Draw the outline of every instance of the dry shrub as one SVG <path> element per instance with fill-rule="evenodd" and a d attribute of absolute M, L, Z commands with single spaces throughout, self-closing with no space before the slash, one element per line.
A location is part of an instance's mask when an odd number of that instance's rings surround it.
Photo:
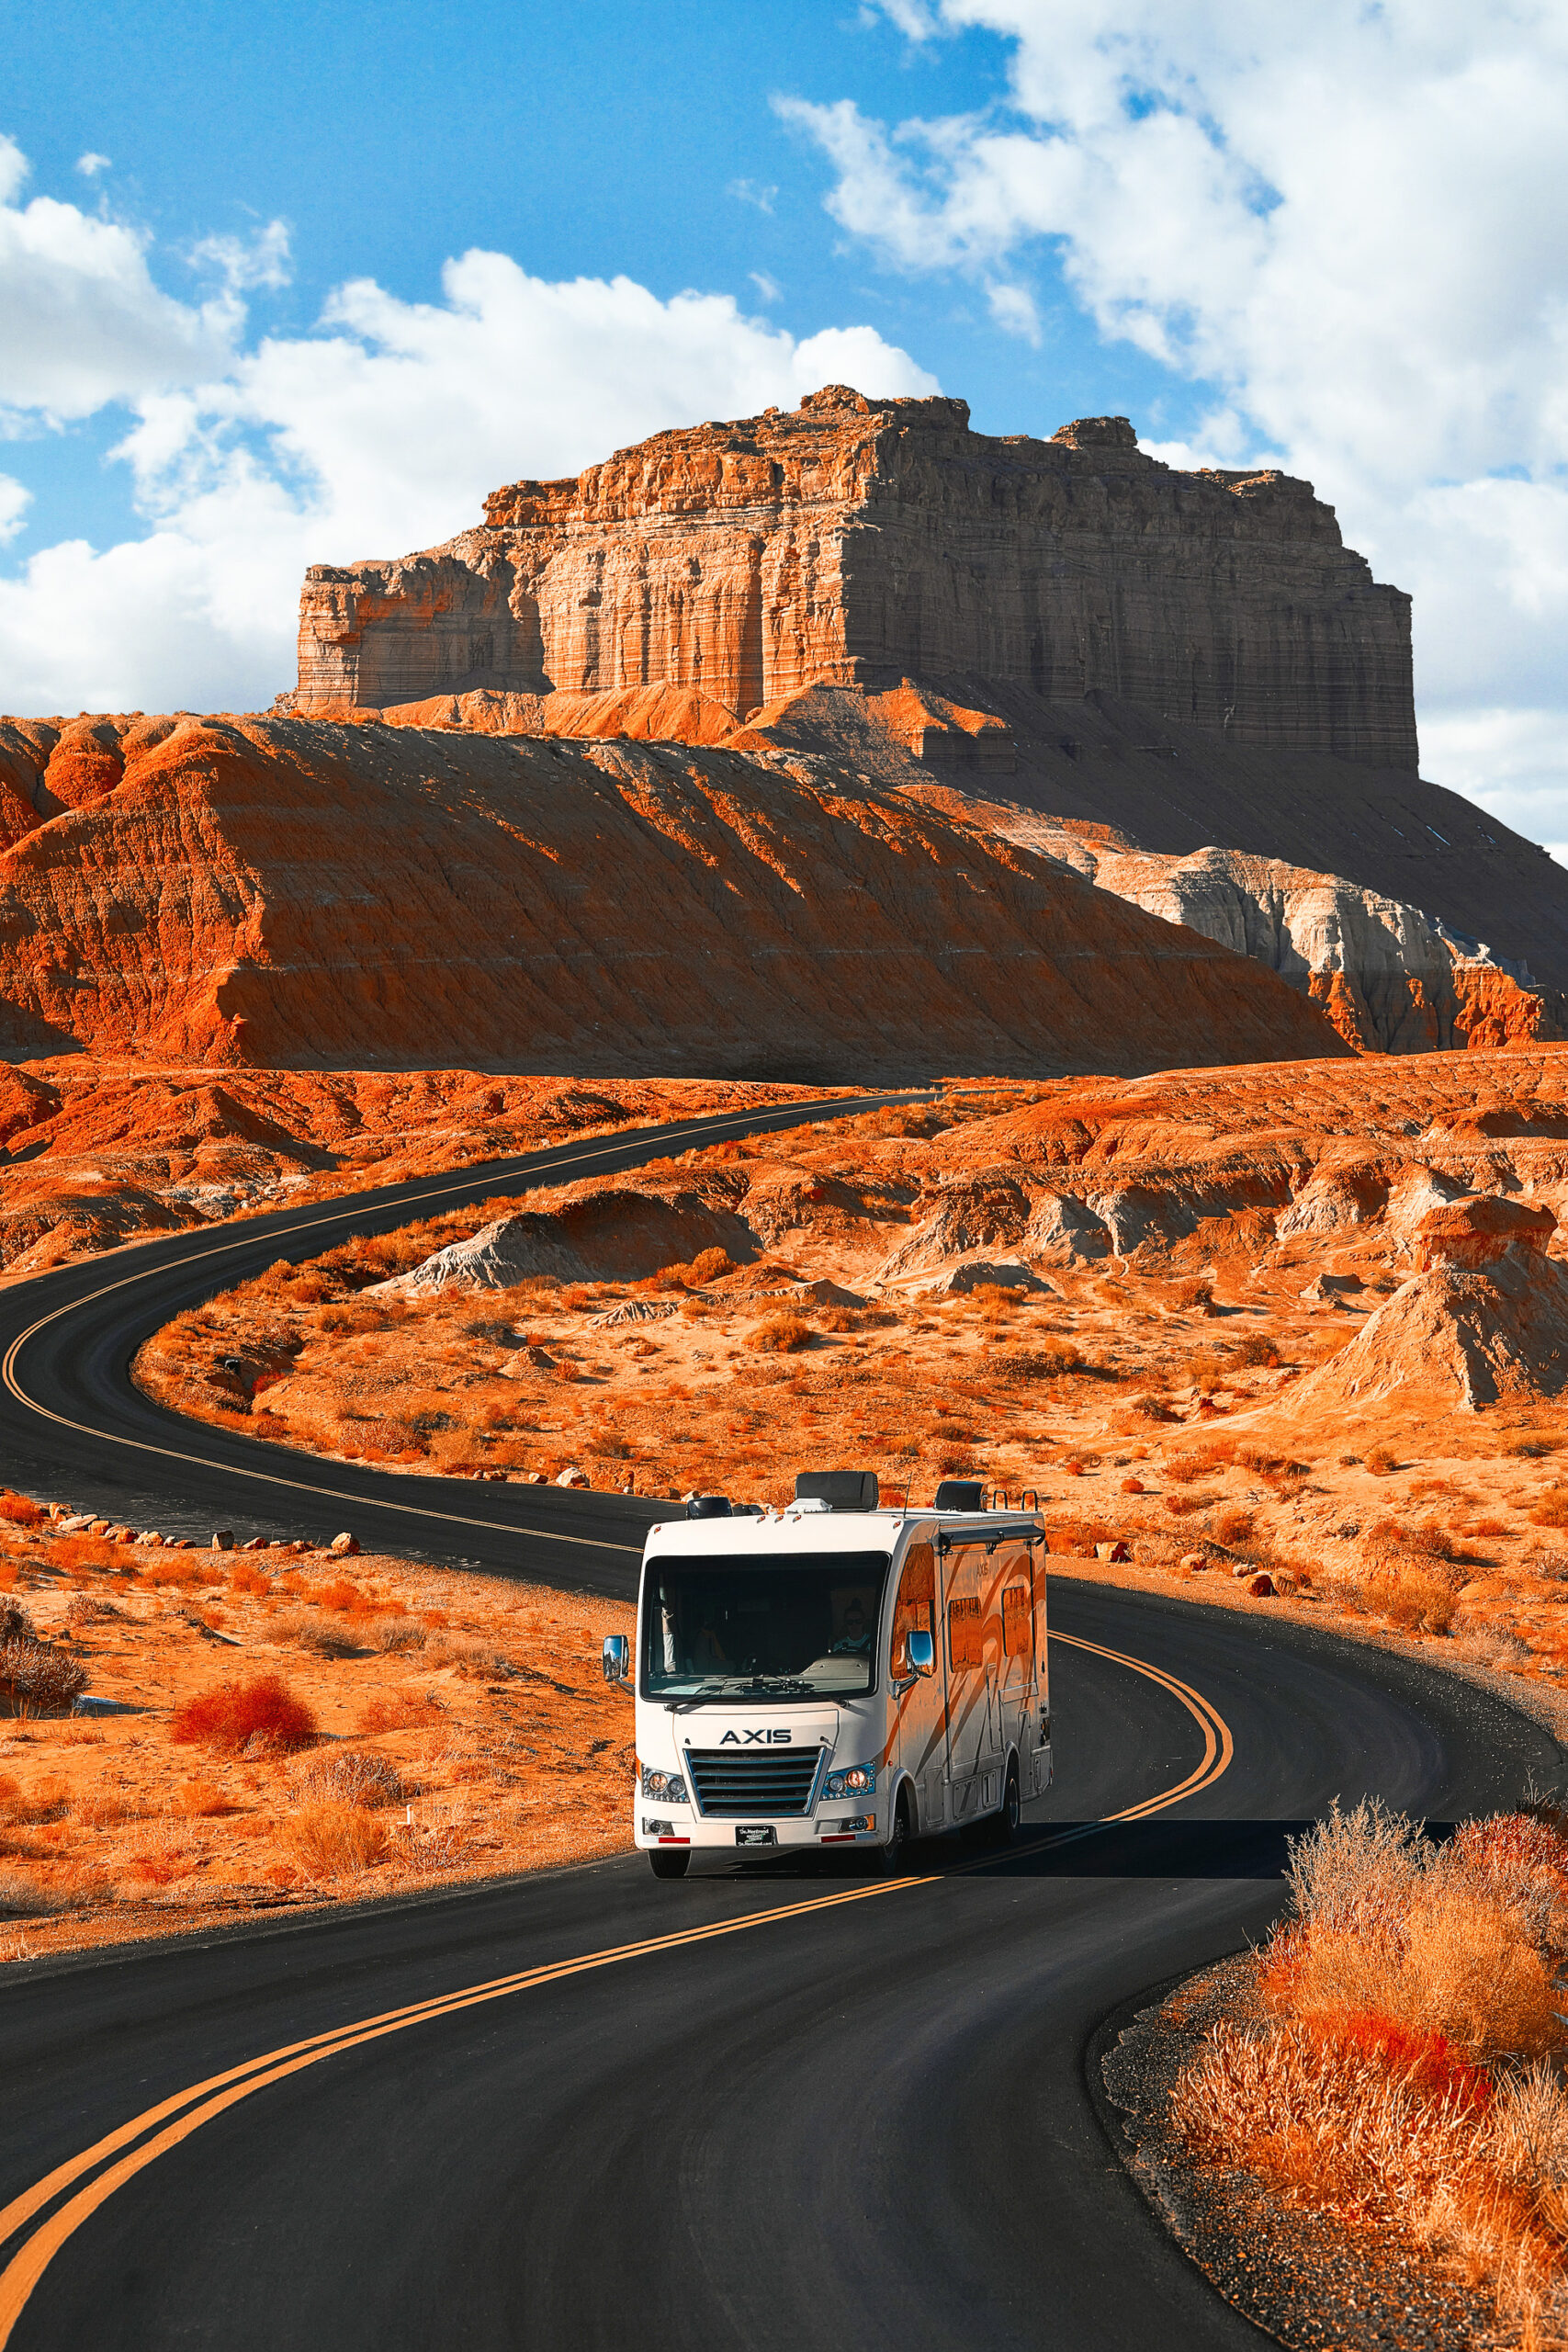
<path fill-rule="evenodd" d="M 357 1655 L 358 1645 L 354 1636 L 339 1626 L 326 1623 L 315 1611 L 298 1609 L 281 1612 L 274 1622 L 273 1630 L 277 1639 L 289 1641 L 323 1657 L 340 1658 Z"/>
<path fill-rule="evenodd" d="M 1247 1334 L 1229 1343 L 1227 1351 L 1229 1360 L 1232 1364 L 1251 1368 L 1277 1368 L 1280 1362 L 1277 1342 L 1258 1334 Z"/>
<path fill-rule="evenodd" d="M 229 1589 L 232 1594 L 260 1598 L 268 1595 L 272 1589 L 271 1580 L 249 1561 L 241 1561 L 235 1566 L 229 1577 Z"/>
<path fill-rule="evenodd" d="M 404 1616 L 387 1616 L 379 1619 L 367 1637 L 372 1647 L 385 1654 L 399 1654 L 423 1647 L 427 1637 L 425 1628 L 414 1618 Z"/>
<path fill-rule="evenodd" d="M 1022 1382 L 1057 1377 L 1089 1369 L 1079 1349 L 1069 1341 L 1051 1341 L 1028 1349 L 1016 1350 L 1001 1359 L 995 1368 L 998 1377 L 1009 1382 Z"/>
<path fill-rule="evenodd" d="M 1370 1449 L 1364 1457 L 1364 1466 L 1373 1475 L 1381 1477 L 1390 1475 L 1398 1467 L 1396 1458 L 1385 1444 L 1378 1444 Z"/>
<path fill-rule="evenodd" d="M 752 1329 L 746 1340 L 747 1347 L 759 1351 L 795 1352 L 806 1347 L 813 1337 L 811 1328 L 798 1316 L 786 1312 L 779 1312 L 767 1317 Z"/>
<path fill-rule="evenodd" d="M 350 1749 L 326 1748 L 311 1756 L 295 1773 L 292 1786 L 304 1800 L 371 1807 L 405 1801 L 405 1787 L 393 1762 L 384 1757 Z"/>
<path fill-rule="evenodd" d="M 35 1527 L 46 1521 L 47 1514 L 36 1502 L 8 1489 L 0 1491 L 0 1520 L 7 1521 L 17 1526 Z"/>
<path fill-rule="evenodd" d="M 331 1798 L 304 1803 L 277 1826 L 277 1838 L 310 1876 L 333 1880 L 359 1875 L 384 1858 L 389 1841 L 387 1827 L 363 1805 Z"/>
<path fill-rule="evenodd" d="M 1386 1616 L 1393 1625 L 1404 1631 L 1422 1630 L 1438 1635 L 1449 1632 L 1458 1605 L 1452 1585 L 1442 1576 L 1415 1561 L 1377 1567 L 1359 1579 L 1363 1605 Z"/>
<path fill-rule="evenodd" d="M 1256 1513 L 1241 1505 L 1231 1505 L 1216 1512 L 1213 1525 L 1213 1532 L 1217 1541 L 1228 1547 L 1236 1548 L 1246 1546 L 1253 1537 L 1256 1525 Z"/>
<path fill-rule="evenodd" d="M 170 1719 L 169 1736 L 178 1744 L 206 1744 L 222 1752 L 240 1753 L 256 1742 L 258 1748 L 294 1749 L 309 1745 L 317 1736 L 316 1719 L 308 1705 L 291 1693 L 276 1675 L 229 1680 L 177 1707 Z"/>
<path fill-rule="evenodd" d="M 387 1732 L 427 1726 L 439 1720 L 446 1711 L 442 1702 L 434 1693 L 409 1692 L 376 1698 L 361 1709 L 356 1728 L 363 1737 Z"/>
<path fill-rule="evenodd" d="M 1558 1484 L 1545 1493 L 1528 1515 L 1532 1524 L 1557 1529 L 1568 1527 L 1568 1488 Z"/>
<path fill-rule="evenodd" d="M 30 1917 L 51 1916 L 70 1907 L 70 1898 L 61 1890 L 48 1888 L 25 1871 L 0 1869 L 0 1917 Z"/>
<path fill-rule="evenodd" d="M 61 1650 L 26 1635 L 0 1640 L 0 1712 L 31 1717 L 68 1713 L 77 1696 L 85 1690 L 88 1678 L 85 1668 Z"/>
<path fill-rule="evenodd" d="M 234 1801 L 222 1788 L 212 1782 L 197 1780 L 184 1782 L 175 1794 L 175 1806 L 181 1814 L 190 1818 L 215 1817 L 235 1810 Z"/>
<path fill-rule="evenodd" d="M 1293 1916 L 1269 1940 L 1258 1978 L 1269 2021 L 1258 2028 L 1226 2020 L 1211 2032 L 1173 2091 L 1172 2118 L 1200 2160 L 1251 2170 L 1289 2199 L 1362 2222 L 1399 2224 L 1498 2300 L 1498 2309 L 1532 2336 L 1543 2299 L 1559 2290 L 1568 2261 L 1568 2095 L 1545 2056 L 1562 2041 L 1554 1975 L 1568 1943 L 1568 1821 L 1550 1804 L 1467 1826 L 1442 1849 L 1374 1800 L 1332 1815 L 1290 1849 Z"/>

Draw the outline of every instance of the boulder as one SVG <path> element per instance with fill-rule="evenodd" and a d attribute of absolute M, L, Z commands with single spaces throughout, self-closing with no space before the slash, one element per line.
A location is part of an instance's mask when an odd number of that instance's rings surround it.
<path fill-rule="evenodd" d="M 354 1556 L 359 1555 L 361 1548 L 358 1539 L 351 1532 L 344 1532 L 335 1536 L 329 1546 L 330 1552 L 336 1556 Z"/>

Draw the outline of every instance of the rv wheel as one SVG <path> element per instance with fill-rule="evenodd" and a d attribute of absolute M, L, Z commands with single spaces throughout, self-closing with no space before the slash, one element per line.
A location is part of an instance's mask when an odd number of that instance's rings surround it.
<path fill-rule="evenodd" d="M 1021 1819 L 1021 1790 L 1017 1758 L 1010 1758 L 1001 1808 L 985 1826 L 988 1843 L 1004 1847 L 1011 1844 L 1017 1833 Z"/>
<path fill-rule="evenodd" d="M 650 1849 L 648 1854 L 653 1875 L 660 1880 L 677 1880 L 686 1876 L 690 1857 L 689 1850 L 682 1849 Z"/>
<path fill-rule="evenodd" d="M 908 1869 L 911 1829 L 908 1798 L 906 1792 L 900 1791 L 896 1806 L 892 1834 L 887 1843 L 876 1851 L 877 1863 L 882 1871 L 890 1876 L 900 1876 Z"/>

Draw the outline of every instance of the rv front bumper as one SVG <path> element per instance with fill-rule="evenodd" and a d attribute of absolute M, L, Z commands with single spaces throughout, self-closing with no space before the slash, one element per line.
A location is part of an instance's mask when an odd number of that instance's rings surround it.
<path fill-rule="evenodd" d="M 735 1853 L 779 1851 L 852 1844 L 874 1845 L 886 1838 L 879 1810 L 858 1810 L 841 1804 L 829 1806 L 813 1817 L 717 1817 L 693 1815 L 687 1808 L 658 1808 L 638 1798 L 634 1814 L 634 1839 L 638 1849 L 669 1849 Z"/>

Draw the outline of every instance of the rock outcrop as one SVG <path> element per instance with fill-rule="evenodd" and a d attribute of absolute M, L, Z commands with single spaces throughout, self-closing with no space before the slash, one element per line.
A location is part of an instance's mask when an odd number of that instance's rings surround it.
<path fill-rule="evenodd" d="M 739 719 L 818 683 L 895 691 L 906 676 L 940 680 L 972 673 L 1055 702 L 1103 692 L 1243 745 L 1309 749 L 1408 771 L 1416 765 L 1408 597 L 1374 581 L 1310 485 L 1272 470 L 1179 472 L 1142 454 L 1125 418 L 1080 419 L 1048 440 L 973 434 L 961 399 L 871 401 L 840 385 L 812 394 L 797 410 L 658 435 L 569 481 L 519 481 L 485 501 L 485 523 L 434 548 L 390 560 L 311 567 L 301 596 L 297 710 L 317 715 L 398 706 L 481 688 L 525 695 L 694 687 Z"/>
<path fill-rule="evenodd" d="M 818 760 L 761 752 L 314 723 L 298 718 L 147 721 L 97 723 L 98 796 L 39 823 L 0 859 L 0 1048 L 25 1058 L 70 1046 L 254 1066 L 486 1065 L 528 1070 L 857 1080 L 921 1079 L 956 1069 L 1025 1073 L 1343 1053 L 1330 1023 L 1272 975 L 1099 890 L 1055 862 Z"/>
<path fill-rule="evenodd" d="M 1419 908 L 1388 899 L 1347 879 L 1212 845 L 1185 857 L 1162 856 L 1109 838 L 1105 828 L 1066 824 L 999 807 L 991 820 L 1002 834 L 1061 858 L 1103 888 L 1261 962 L 1320 1002 L 1342 1035 L 1359 1049 L 1396 1053 L 1531 1044 L 1563 1035 L 1562 995 L 1537 988 L 1525 963 L 1501 964 L 1483 942 L 1461 938 Z"/>
<path fill-rule="evenodd" d="M 1345 1347 L 1301 1382 L 1273 1417 L 1281 1426 L 1350 1425 L 1365 1416 L 1428 1407 L 1473 1411 L 1508 1400 L 1524 1404 L 1568 1388 L 1568 1268 L 1545 1253 L 1557 1222 L 1551 1214 L 1503 1200 L 1484 1198 L 1438 1208 L 1422 1219 L 1414 1238 L 1418 1272 L 1382 1305 Z"/>

